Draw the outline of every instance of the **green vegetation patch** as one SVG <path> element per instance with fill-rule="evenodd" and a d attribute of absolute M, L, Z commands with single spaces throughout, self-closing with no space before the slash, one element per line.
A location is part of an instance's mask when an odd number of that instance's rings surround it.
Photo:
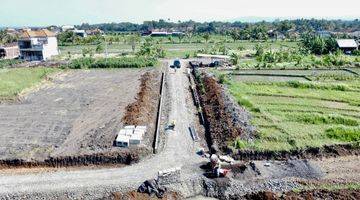
<path fill-rule="evenodd" d="M 59 69 L 51 68 L 17 68 L 15 69 L 4 69 L 0 70 L 0 100 L 10 100 L 14 98 L 25 89 L 30 88 L 38 84 L 50 74 L 60 70 Z"/>
<path fill-rule="evenodd" d="M 4 68 L 13 66 L 14 65 L 21 63 L 23 61 L 11 59 L 0 59 L 0 68 Z"/>
<path fill-rule="evenodd" d="M 341 124 L 351 126 L 358 126 L 359 124 L 358 120 L 338 115 L 327 115 L 312 113 L 313 114 L 303 113 L 295 113 L 297 114 L 291 113 L 287 113 L 286 116 L 288 120 L 308 124 Z"/>
<path fill-rule="evenodd" d="M 230 92 L 235 98 L 240 105 L 246 108 L 251 112 L 253 117 L 252 124 L 257 127 L 258 132 L 253 141 L 236 140 L 231 146 L 240 149 L 251 149 L 261 151 L 287 151 L 312 147 L 320 147 L 333 144 L 348 143 L 359 141 L 360 110 L 359 106 L 360 98 L 360 94 L 357 86 L 358 80 L 325 81 L 307 82 L 292 81 L 284 82 L 243 82 L 236 80 L 229 80 L 224 82 L 228 87 Z"/>
<path fill-rule="evenodd" d="M 326 136 L 332 139 L 334 139 L 345 142 L 355 142 L 360 141 L 360 127 L 354 127 L 352 128 L 341 126 L 337 127 L 332 127 L 326 130 Z"/>
<path fill-rule="evenodd" d="M 156 65 L 157 61 L 156 59 L 143 57 L 122 57 L 118 58 L 103 58 L 99 59 L 89 58 L 82 58 L 73 60 L 68 66 L 69 68 L 73 69 L 94 68 L 135 68 L 152 67 Z"/>

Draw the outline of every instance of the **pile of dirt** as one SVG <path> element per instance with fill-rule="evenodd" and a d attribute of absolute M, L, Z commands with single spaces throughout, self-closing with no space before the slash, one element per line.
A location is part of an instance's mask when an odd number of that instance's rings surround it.
<path fill-rule="evenodd" d="M 149 144 L 153 144 L 155 128 L 156 117 L 158 105 L 158 101 L 160 97 L 160 90 L 161 74 L 157 71 L 145 72 L 141 77 L 141 81 L 140 90 L 137 95 L 135 102 L 134 102 L 127 106 L 125 114 L 122 119 L 122 123 L 125 125 L 139 125 L 143 126 L 144 125 L 148 126 L 148 132 L 147 136 Z"/>
<path fill-rule="evenodd" d="M 52 167 L 56 168 L 63 167 L 78 166 L 105 165 L 122 164 L 129 165 L 134 163 L 139 162 L 140 158 L 152 152 L 145 149 L 141 149 L 144 151 L 136 150 L 138 151 L 119 151 L 103 153 L 84 155 L 73 156 L 55 157 L 51 157 L 43 161 L 27 161 L 19 159 L 5 160 L 0 160 L 0 169 L 16 168 L 17 167 L 25 168 L 44 167 Z"/>
<path fill-rule="evenodd" d="M 159 198 L 155 197 L 157 196 L 151 197 L 147 194 L 143 193 L 140 193 L 136 191 L 130 191 L 132 192 L 122 193 L 116 192 L 112 194 L 112 196 L 107 199 L 120 200 L 158 200 Z M 172 192 L 167 192 L 162 199 L 165 200 L 178 200 L 183 199 L 178 193 Z"/>
<path fill-rule="evenodd" d="M 239 137 L 249 139 L 255 134 L 255 128 L 250 123 L 250 114 L 246 110 L 242 108 L 226 93 L 224 88 L 220 85 L 214 77 L 204 73 L 200 73 L 196 70 L 194 70 L 197 84 L 197 90 L 200 91 L 200 99 L 203 110 L 205 120 L 206 136 L 209 147 L 213 146 L 224 152 L 228 151 L 227 144 Z"/>
<path fill-rule="evenodd" d="M 359 144 L 340 144 L 336 145 L 328 145 L 321 147 L 311 147 L 306 149 L 302 149 L 289 151 L 266 151 L 244 150 L 240 150 L 230 153 L 232 157 L 237 160 L 285 160 L 297 158 L 298 159 L 310 159 L 314 158 L 333 157 L 343 156 L 356 155 L 360 155 L 360 148 Z"/>
<path fill-rule="evenodd" d="M 352 200 L 360 199 L 360 190 L 354 190 L 342 189 L 340 190 L 316 190 L 302 191 L 298 193 L 294 192 L 289 192 L 281 194 L 277 194 L 270 192 L 260 192 L 246 195 L 242 197 L 235 197 L 231 199 L 237 199 L 258 200 L 312 200 L 320 200 L 324 199 L 333 200 L 347 200 L 354 199 Z"/>

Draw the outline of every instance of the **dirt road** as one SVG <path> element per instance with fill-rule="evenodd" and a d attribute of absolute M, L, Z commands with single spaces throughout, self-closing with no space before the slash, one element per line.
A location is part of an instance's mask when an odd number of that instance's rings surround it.
<path fill-rule="evenodd" d="M 176 120 L 176 127 L 175 131 L 166 131 L 167 137 L 166 143 L 162 152 L 147 159 L 137 164 L 123 168 L 118 168 L 91 170 L 68 171 L 48 172 L 33 174 L 26 174 L 20 175 L 7 173 L 0 175 L 0 199 L 24 197 L 23 195 L 27 193 L 27 198 L 32 197 L 29 195 L 37 195 L 34 197 L 43 197 L 48 198 L 61 197 L 65 194 L 69 198 L 82 197 L 101 198 L 103 195 L 126 188 L 136 189 L 144 180 L 156 177 L 157 171 L 175 167 L 182 167 L 182 178 L 185 179 L 191 176 L 196 176 L 201 173 L 199 166 L 203 159 L 195 154 L 199 145 L 193 142 L 188 129 L 191 124 L 198 122 L 195 113 L 195 108 L 189 99 L 190 95 L 188 90 L 189 86 L 189 82 L 186 75 L 186 69 L 183 68 L 175 73 L 171 69 L 167 75 L 168 85 L 168 98 L 164 100 L 169 102 L 170 108 L 163 108 L 169 110 L 169 116 L 170 120 Z M 165 63 L 163 64 L 169 66 Z"/>

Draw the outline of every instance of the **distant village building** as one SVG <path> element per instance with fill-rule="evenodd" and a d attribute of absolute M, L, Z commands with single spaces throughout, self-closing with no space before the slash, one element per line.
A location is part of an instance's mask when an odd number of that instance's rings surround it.
<path fill-rule="evenodd" d="M 87 34 L 85 30 L 76 30 L 78 29 L 72 31 L 76 34 L 74 35 L 76 35 L 80 37 L 85 38 L 87 37 Z"/>
<path fill-rule="evenodd" d="M 88 35 L 100 35 L 104 34 L 104 31 L 101 30 L 97 28 L 98 29 L 87 30 L 86 33 Z"/>
<path fill-rule="evenodd" d="M 163 37 L 172 36 L 176 37 L 180 36 L 185 35 L 185 33 L 178 31 L 169 31 L 162 29 L 158 30 L 156 29 L 151 31 L 150 31 L 146 33 L 142 33 L 142 35 L 150 35 L 152 37 Z"/>
<path fill-rule="evenodd" d="M 318 35 L 323 38 L 331 37 L 331 34 L 333 34 L 329 31 L 317 31 L 317 35 Z"/>
<path fill-rule="evenodd" d="M 74 30 L 75 30 L 75 27 L 72 25 L 65 25 L 61 27 L 63 33 L 64 32 Z"/>
<path fill-rule="evenodd" d="M 347 54 L 351 54 L 351 52 L 358 49 L 358 45 L 356 41 L 353 39 L 338 39 L 337 41 L 336 39 L 338 47 Z"/>
<path fill-rule="evenodd" d="M 20 54 L 18 44 L 16 43 L 10 43 L 12 44 L 0 45 L 0 59 L 11 59 L 18 58 Z"/>
<path fill-rule="evenodd" d="M 58 55 L 59 54 L 57 41 L 56 34 L 48 30 L 44 29 L 42 30 L 35 30 L 37 31 L 29 30 L 24 30 L 18 42 L 18 43 L 20 50 L 20 58 L 25 60 L 32 61 L 40 61 L 49 59 L 52 56 Z"/>
<path fill-rule="evenodd" d="M 164 37 L 172 35 L 170 34 L 169 33 L 165 31 L 163 32 L 158 31 L 155 31 L 151 32 L 150 36 L 153 37 Z"/>

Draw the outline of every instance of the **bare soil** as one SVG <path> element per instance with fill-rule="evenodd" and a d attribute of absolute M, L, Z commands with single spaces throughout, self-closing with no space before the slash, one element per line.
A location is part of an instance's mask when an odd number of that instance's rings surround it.
<path fill-rule="evenodd" d="M 249 138 L 253 137 L 255 130 L 250 124 L 250 117 L 247 111 L 236 104 L 230 97 L 225 95 L 224 90 L 214 77 L 209 76 L 205 73 L 200 74 L 200 72 L 195 72 L 195 76 L 200 78 L 196 78 L 197 88 L 200 94 L 200 99 L 203 110 L 205 121 L 206 137 L 209 148 L 210 146 L 215 151 L 220 150 L 224 152 L 228 151 L 228 143 L 233 141 L 239 137 L 244 137 Z"/>
<path fill-rule="evenodd" d="M 298 193 L 294 192 L 288 192 L 280 194 L 278 194 L 271 192 L 262 192 L 245 195 L 244 197 L 235 197 L 231 199 L 236 199 L 259 200 L 321 200 L 325 199 L 330 200 L 355 200 L 360 199 L 360 190 L 354 190 L 342 189 L 340 190 L 316 190 L 302 191 Z"/>
<path fill-rule="evenodd" d="M 151 148 L 155 118 L 150 114 L 156 107 L 146 108 L 153 101 L 157 101 L 158 90 L 157 85 L 160 81 L 160 72 L 156 69 L 118 69 L 116 70 L 84 70 L 72 71 L 53 77 L 51 82 L 40 87 L 37 91 L 31 92 L 22 98 L 21 102 L 0 104 L 0 158 L 2 167 L 22 165 L 29 167 L 34 166 L 71 166 L 77 163 L 91 164 L 106 163 L 110 164 L 137 161 L 142 154 L 146 154 Z M 119 130 L 125 124 L 122 118 L 128 114 L 127 106 L 134 102 L 139 108 L 135 116 L 140 119 L 139 123 L 150 127 L 149 133 L 145 139 L 145 145 L 139 149 L 122 150 L 113 146 L 113 142 Z M 142 102 L 137 102 L 138 93 L 143 93 Z"/>
<path fill-rule="evenodd" d="M 163 198 L 157 198 L 156 196 L 150 197 L 148 194 L 144 193 L 140 193 L 136 191 L 129 191 L 131 192 L 124 193 L 116 192 L 110 197 L 107 199 L 120 200 L 156 200 L 160 199 L 167 200 L 178 200 L 183 199 L 180 195 L 174 192 L 167 192 L 164 196 Z"/>

